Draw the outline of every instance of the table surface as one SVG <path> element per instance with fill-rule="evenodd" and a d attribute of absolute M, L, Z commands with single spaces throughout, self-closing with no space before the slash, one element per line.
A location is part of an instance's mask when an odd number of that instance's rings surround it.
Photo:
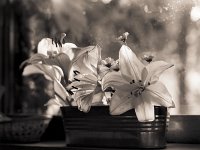
<path fill-rule="evenodd" d="M 22 144 L 4 143 L 0 143 L 0 150 L 126 150 L 128 149 L 123 149 L 105 148 L 89 148 L 71 147 L 66 147 L 64 141 L 53 141 L 51 142 L 43 142 L 27 144 Z M 186 144 L 170 143 L 171 144 L 167 144 L 167 148 L 163 150 L 200 150 L 200 144 Z"/>

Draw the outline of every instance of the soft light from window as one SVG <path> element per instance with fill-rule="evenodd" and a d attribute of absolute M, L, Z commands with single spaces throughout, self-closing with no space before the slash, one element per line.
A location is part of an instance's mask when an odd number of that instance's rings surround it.
<path fill-rule="evenodd" d="M 194 6 L 196 7 L 192 7 L 190 15 L 192 21 L 196 22 L 197 21 L 200 19 L 200 7 L 198 6 Z"/>

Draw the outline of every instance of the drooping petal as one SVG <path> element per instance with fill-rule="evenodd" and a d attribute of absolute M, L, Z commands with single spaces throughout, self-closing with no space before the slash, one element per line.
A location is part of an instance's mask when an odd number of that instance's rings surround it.
<path fill-rule="evenodd" d="M 144 99 L 145 98 L 147 97 L 142 98 L 144 97 L 140 96 L 141 99 L 139 100 L 137 100 L 137 106 L 136 104 L 135 109 L 136 115 L 137 117 L 140 122 L 146 122 L 153 121 L 155 118 L 154 110 L 154 106 L 148 101 Z"/>
<path fill-rule="evenodd" d="M 33 63 L 37 63 L 47 58 L 48 58 L 48 57 L 42 54 L 37 53 L 32 56 L 31 57 L 28 61 L 28 63 L 35 64 Z"/>
<path fill-rule="evenodd" d="M 91 107 L 94 94 L 92 90 L 87 90 L 89 91 L 80 91 L 76 92 L 75 96 L 75 100 L 77 103 L 79 110 L 84 111 L 82 112 L 87 112 L 89 111 Z"/>
<path fill-rule="evenodd" d="M 128 46 L 123 45 L 120 50 L 119 55 L 119 65 L 122 75 L 124 78 L 125 79 L 129 82 L 133 80 L 133 79 L 137 81 L 141 80 L 141 74 L 144 67 L 144 66 L 134 53 Z"/>
<path fill-rule="evenodd" d="M 36 73 L 40 74 L 44 74 L 44 72 L 40 69 L 34 65 L 27 65 L 24 69 L 22 74 L 23 76 L 27 76 L 33 74 L 38 74 Z M 45 76 L 47 80 L 52 80 L 52 78 L 48 76 Z"/>
<path fill-rule="evenodd" d="M 39 69 L 43 71 L 45 76 L 48 76 L 52 78 L 52 80 L 56 80 L 60 81 L 61 79 L 62 76 L 63 78 L 63 73 L 61 68 L 57 66 L 52 66 L 41 64 L 35 64 L 35 66 L 39 68 Z"/>
<path fill-rule="evenodd" d="M 85 112 L 87 112 L 89 111 L 92 104 L 94 102 L 96 103 L 101 101 L 103 97 L 103 93 L 99 82 L 98 81 L 97 77 L 91 74 L 79 74 L 75 76 L 75 81 L 70 84 L 70 87 L 72 84 L 72 88 L 76 88 L 75 96 L 74 99 L 77 103 L 79 107 L 79 109 Z M 95 100 L 94 98 L 95 96 Z"/>
<path fill-rule="evenodd" d="M 170 64 L 166 62 L 162 61 L 157 61 L 153 62 L 149 64 L 146 66 L 146 71 L 147 69 L 148 75 L 146 77 L 145 83 L 149 83 L 147 82 L 153 83 L 157 81 L 158 81 L 159 78 L 162 73 L 166 70 L 172 67 L 173 66 L 175 65 L 171 64 Z"/>
<path fill-rule="evenodd" d="M 172 97 L 165 86 L 165 85 L 158 81 L 156 83 L 151 85 L 147 86 L 144 92 L 145 97 L 148 98 L 149 102 L 150 100 L 153 105 L 155 105 L 169 107 L 175 107 L 174 103 L 172 99 Z"/>
<path fill-rule="evenodd" d="M 132 85 L 130 85 L 127 81 L 123 79 L 121 73 L 119 72 L 110 72 L 108 73 L 103 77 L 102 82 L 102 89 L 104 90 L 109 87 L 112 87 L 118 90 L 125 91 L 130 91 L 132 87 Z"/>
<path fill-rule="evenodd" d="M 52 80 L 56 79 L 60 81 L 62 76 L 63 76 L 62 70 L 58 67 L 56 66 L 52 66 L 41 64 L 38 63 L 38 64 L 29 65 L 25 67 L 22 74 L 25 76 L 37 73 L 40 73 L 44 75 L 46 79 L 51 80 Z"/>
<path fill-rule="evenodd" d="M 52 58 L 49 58 L 43 59 L 43 64 L 51 65 L 55 65 L 60 67 L 62 70 L 64 74 L 64 78 L 66 82 L 68 82 L 69 74 L 71 67 L 71 62 L 68 56 L 69 55 L 63 54 L 65 53 L 61 53 Z"/>
<path fill-rule="evenodd" d="M 96 94 L 94 94 L 92 102 L 92 105 L 96 106 L 94 105 L 98 105 L 101 104 L 99 105 L 103 104 L 102 100 L 105 94 L 103 92 L 99 92 Z"/>
<path fill-rule="evenodd" d="M 64 103 L 67 105 L 71 105 L 70 98 L 69 94 L 66 90 L 58 80 L 54 80 L 54 90 L 58 99 L 62 105 Z"/>
<path fill-rule="evenodd" d="M 127 111 L 131 109 L 135 108 L 136 104 L 135 98 L 134 100 L 131 96 L 130 98 L 130 93 L 126 92 L 116 91 L 113 96 L 112 96 L 110 105 L 109 110 L 110 108 L 110 114 L 113 115 L 119 115 L 126 112 Z"/>
<path fill-rule="evenodd" d="M 53 67 L 52 65 L 55 76 L 56 80 L 58 80 L 60 82 L 62 77 L 64 76 L 63 70 L 58 66 L 53 65 Z"/>

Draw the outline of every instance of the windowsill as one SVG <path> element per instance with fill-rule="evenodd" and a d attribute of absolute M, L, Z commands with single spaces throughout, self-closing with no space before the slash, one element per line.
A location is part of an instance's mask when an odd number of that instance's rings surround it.
<path fill-rule="evenodd" d="M 111 150 L 108 148 L 87 148 L 73 147 L 69 147 L 67 148 L 64 141 L 54 141 L 50 142 L 43 142 L 28 144 L 22 144 L 4 143 L 0 143 L 0 149 L 2 150 L 6 149 L 7 150 L 67 150 L 65 149 L 72 150 Z M 169 143 L 168 145 L 167 143 L 167 148 L 164 150 L 199 150 L 200 148 L 200 144 L 183 144 Z M 124 149 L 120 149 L 118 150 L 122 150 Z M 113 148 L 112 150 L 114 150 Z M 116 148 L 115 150 L 117 150 Z"/>

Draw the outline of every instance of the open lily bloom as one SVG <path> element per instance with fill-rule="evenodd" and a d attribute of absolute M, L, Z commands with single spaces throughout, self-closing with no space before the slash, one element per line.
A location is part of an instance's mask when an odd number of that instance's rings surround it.
<path fill-rule="evenodd" d="M 68 43 L 62 44 L 63 42 L 63 40 L 66 35 L 65 33 L 61 33 L 59 37 L 60 38 L 56 40 L 58 41 L 53 41 L 52 39 L 48 38 L 44 38 L 38 43 L 37 52 L 37 53 L 32 56 L 31 57 L 28 61 L 24 61 L 31 64 L 35 64 L 39 63 L 47 65 L 53 65 L 57 66 L 61 68 L 64 74 L 63 81 L 62 79 L 62 83 L 65 87 L 68 83 L 68 79 L 69 80 L 71 65 L 71 61 L 74 57 L 73 48 L 77 48 L 77 46 L 76 45 L 72 43 Z"/>
<path fill-rule="evenodd" d="M 98 80 L 97 76 L 96 76 L 92 74 L 79 74 L 75 76 L 74 81 L 70 84 L 68 88 L 71 90 L 75 90 L 74 99 L 76 102 L 78 106 L 79 110 L 84 111 L 82 112 L 87 112 L 89 111 L 92 104 L 101 102 L 104 95 L 103 90 L 102 92 L 101 86 Z"/>
<path fill-rule="evenodd" d="M 158 61 L 152 62 L 145 66 L 136 56 L 131 49 L 127 45 L 123 45 L 120 50 L 119 55 L 119 64 L 120 72 L 113 72 L 106 75 L 104 77 L 102 80 L 103 89 L 106 89 L 108 87 L 114 87 L 116 91 L 112 97 L 110 107 L 110 113 L 114 115 L 118 115 L 123 113 L 129 110 L 134 108 L 137 116 L 138 120 L 142 122 L 148 121 L 152 121 L 155 119 L 154 112 L 154 106 L 174 107 L 174 102 L 173 104 L 172 98 L 164 84 L 159 81 L 159 77 L 163 71 L 173 66 L 173 65 L 163 61 Z"/>
<path fill-rule="evenodd" d="M 66 85 L 67 84 L 69 80 L 73 79 L 73 71 L 78 71 L 82 73 L 91 73 L 96 74 L 96 72 L 97 64 L 101 55 L 101 49 L 98 45 L 94 46 L 82 47 L 84 48 L 78 47 L 72 43 L 66 43 L 62 44 L 62 41 L 66 35 L 66 34 L 62 33 L 61 35 L 60 33 L 60 40 L 58 41 L 53 41 L 53 40 L 49 38 L 45 38 L 40 41 L 37 48 L 38 48 L 38 53 L 34 55 L 31 57 L 29 62 L 32 63 L 42 62 L 43 64 L 54 65 L 60 66 L 64 73 L 64 77 L 66 81 Z"/>
<path fill-rule="evenodd" d="M 68 55 L 71 61 L 74 57 L 74 54 L 72 50 L 73 48 L 77 48 L 77 46 L 75 44 L 71 43 L 66 43 L 62 44 L 62 41 L 66 35 L 67 34 L 62 33 L 61 35 L 60 44 L 58 44 L 51 39 L 49 38 L 44 38 L 38 43 L 37 52 L 37 53 L 42 54 L 48 57 L 51 57 L 56 55 L 60 53 L 64 53 Z"/>
<path fill-rule="evenodd" d="M 97 70 L 98 65 L 101 58 L 101 48 L 97 45 L 95 46 L 90 46 L 83 48 L 78 48 L 74 50 L 76 50 L 75 57 L 72 61 L 73 72 L 74 71 L 79 73 L 75 75 L 73 82 L 68 86 L 68 89 L 73 91 L 75 94 L 73 95 L 79 109 L 80 110 L 84 112 L 88 112 L 93 104 L 95 104 L 102 103 L 102 99 L 104 95 L 103 91 L 102 91 Z"/>

